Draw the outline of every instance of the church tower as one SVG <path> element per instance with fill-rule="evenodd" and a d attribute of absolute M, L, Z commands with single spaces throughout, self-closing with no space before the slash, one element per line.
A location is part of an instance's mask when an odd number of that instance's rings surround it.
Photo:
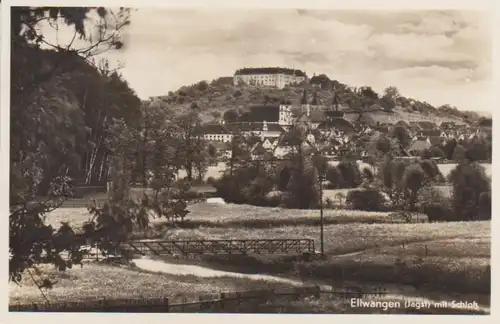
<path fill-rule="evenodd" d="M 301 100 L 301 113 L 306 113 L 307 116 L 310 116 L 310 105 L 308 102 L 308 93 L 306 88 L 305 90 L 304 88 L 303 93 Z"/>

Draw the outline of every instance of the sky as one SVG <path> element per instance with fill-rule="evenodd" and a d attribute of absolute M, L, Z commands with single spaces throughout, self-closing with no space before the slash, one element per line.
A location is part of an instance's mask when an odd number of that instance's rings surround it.
<path fill-rule="evenodd" d="M 476 11 L 367 11 L 284 9 L 241 10 L 237 9 L 175 9 L 141 8 L 132 13 L 130 26 L 123 33 L 125 47 L 118 52 L 106 54 L 112 63 L 120 59 L 126 66 L 120 71 L 141 99 L 165 94 L 182 86 L 223 76 L 232 76 L 236 69 L 244 67 L 279 66 L 302 69 L 310 76 L 323 73 L 334 79 L 352 86 L 371 86 L 380 93 L 387 86 L 396 86 L 404 96 L 428 102 L 436 106 L 450 104 L 460 109 L 491 112 L 490 96 L 492 88 L 492 33 L 490 27 L 491 19 L 487 13 Z"/>

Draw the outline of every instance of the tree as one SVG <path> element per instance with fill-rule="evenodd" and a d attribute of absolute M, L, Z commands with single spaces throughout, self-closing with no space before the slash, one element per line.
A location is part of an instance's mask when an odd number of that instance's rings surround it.
<path fill-rule="evenodd" d="M 59 7 L 11 7 L 11 14 L 11 141 L 9 242 L 9 280 L 20 281 L 23 271 L 40 263 L 50 262 L 62 270 L 76 263 L 81 263 L 83 252 L 81 248 L 85 235 L 76 234 L 67 223 L 56 230 L 43 222 L 44 214 L 59 207 L 63 199 L 71 195 L 69 165 L 79 161 L 79 143 L 83 142 L 85 128 L 82 113 L 78 106 L 75 93 L 62 86 L 74 76 L 75 71 L 82 69 L 90 70 L 89 65 L 99 70 L 93 57 L 104 51 L 123 48 L 120 32 L 129 22 L 129 10 L 121 9 L 117 12 L 103 8 Z M 70 44 L 54 44 L 40 32 L 39 25 L 44 24 L 72 26 L 74 32 L 73 40 L 79 37 L 85 44 L 77 48 L 72 40 Z M 34 198 L 37 193 L 43 193 L 47 198 L 43 203 Z M 94 34 L 88 32 L 85 26 L 87 22 L 93 23 Z M 60 254 L 64 251 L 69 252 L 69 258 L 65 261 Z M 37 192 L 43 182 L 47 183 L 43 192 Z M 92 13 L 96 13 L 94 20 L 89 18 Z M 111 102 L 117 97 L 106 97 Z"/>
<path fill-rule="evenodd" d="M 188 182 L 193 180 L 193 168 L 195 163 L 206 163 L 203 161 L 206 142 L 203 138 L 203 131 L 199 115 L 195 112 L 191 112 L 175 117 L 173 120 L 177 130 L 177 135 L 179 138 L 177 152 L 187 173 Z"/>
<path fill-rule="evenodd" d="M 396 87 L 392 86 L 390 86 L 384 89 L 384 96 L 387 96 L 393 100 L 396 100 L 401 96 L 399 91 Z"/>
<path fill-rule="evenodd" d="M 421 158 L 425 159 L 436 158 L 444 158 L 447 156 L 439 146 L 434 145 L 425 150 L 421 152 Z"/>
<path fill-rule="evenodd" d="M 284 165 L 284 166 L 281 170 L 278 175 L 278 183 L 277 187 L 279 191 L 285 191 L 287 188 L 290 180 L 291 174 L 290 168 L 286 165 Z"/>
<path fill-rule="evenodd" d="M 486 174 L 484 167 L 475 162 L 462 161 L 452 170 L 448 176 L 448 180 L 451 184 L 453 189 L 452 200 L 452 205 L 455 216 L 455 220 L 459 220 L 464 221 L 477 219 L 480 210 L 478 210 L 480 202 L 480 197 L 482 193 L 491 193 L 491 180 Z"/>
<path fill-rule="evenodd" d="M 479 213 L 479 219 L 484 220 L 491 220 L 492 207 L 491 202 L 491 192 L 482 192 L 479 197 L 478 207 Z"/>
<path fill-rule="evenodd" d="M 230 155 L 229 162 L 229 173 L 232 177 L 234 169 L 240 167 L 245 166 L 250 159 L 251 158 L 250 153 L 250 149 L 247 138 L 243 135 L 238 127 L 234 127 L 232 130 L 232 137 L 229 146 Z"/>
<path fill-rule="evenodd" d="M 232 109 L 228 110 L 223 114 L 223 120 L 229 123 L 234 122 L 236 122 L 239 116 L 238 112 L 236 110 Z"/>
<path fill-rule="evenodd" d="M 446 159 L 451 160 L 453 159 L 453 155 L 456 147 L 457 146 L 457 142 L 455 139 L 451 139 L 447 141 L 446 142 L 443 147 L 443 151 L 445 154 Z"/>
<path fill-rule="evenodd" d="M 391 133 L 391 137 L 395 139 L 400 146 L 405 149 L 409 147 L 411 143 L 412 140 L 410 135 L 407 129 L 401 125 L 396 125 L 393 129 Z"/>
<path fill-rule="evenodd" d="M 369 110 L 377 101 L 378 103 L 379 98 L 378 94 L 370 87 L 361 87 L 359 88 L 354 88 L 348 98 L 347 103 L 349 107 L 358 113 L 358 120 L 360 120 L 367 110 Z"/>
<path fill-rule="evenodd" d="M 386 155 L 382 160 L 378 167 L 378 171 L 376 175 L 379 184 L 378 188 L 389 197 L 393 208 L 398 209 L 402 209 L 404 206 L 404 190 L 405 186 L 404 181 L 404 174 L 407 164 L 402 161 L 394 160 L 390 155 Z"/>
<path fill-rule="evenodd" d="M 426 179 L 425 172 L 419 164 L 412 164 L 406 168 L 403 176 L 403 180 L 406 193 L 407 204 L 409 211 L 415 211 L 415 207 L 417 203 L 417 199 L 419 195 L 419 191 L 426 185 L 425 181 Z"/>
<path fill-rule="evenodd" d="M 344 181 L 341 176 L 340 172 L 338 171 L 337 167 L 333 166 L 328 166 L 327 172 L 326 174 L 326 178 L 329 182 L 330 183 L 330 187 L 334 189 L 336 188 L 340 188 Z"/>
<path fill-rule="evenodd" d="M 460 145 L 456 145 L 456 146 L 453 152 L 452 160 L 459 162 L 464 160 L 466 156 L 466 150 L 464 146 Z"/>
<path fill-rule="evenodd" d="M 209 87 L 208 82 L 204 80 L 203 80 L 199 82 L 198 82 L 196 86 L 197 90 L 202 92 L 207 90 Z"/>

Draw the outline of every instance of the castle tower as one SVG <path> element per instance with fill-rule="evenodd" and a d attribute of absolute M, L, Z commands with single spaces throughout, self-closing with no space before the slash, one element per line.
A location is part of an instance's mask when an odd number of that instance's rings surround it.
<path fill-rule="evenodd" d="M 308 100 L 307 99 L 308 96 L 306 88 L 305 90 L 304 88 L 303 93 L 301 100 L 301 105 L 306 105 Z"/>
<path fill-rule="evenodd" d="M 338 111 L 339 101 L 336 91 L 333 91 L 332 106 L 333 107 L 335 108 L 335 111 Z"/>

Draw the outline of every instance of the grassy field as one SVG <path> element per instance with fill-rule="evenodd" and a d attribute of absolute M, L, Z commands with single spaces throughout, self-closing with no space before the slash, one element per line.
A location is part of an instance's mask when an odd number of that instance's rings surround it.
<path fill-rule="evenodd" d="M 366 249 L 390 245 L 423 241 L 434 241 L 457 238 L 469 240 L 461 245 L 469 243 L 469 250 L 483 240 L 490 240 L 490 222 L 420 223 L 407 224 L 393 218 L 389 213 L 336 210 L 325 210 L 324 214 L 325 224 L 326 249 L 329 253 L 340 254 Z M 281 238 L 292 237 L 317 239 L 319 235 L 318 228 L 319 210 L 293 210 L 229 204 L 225 205 L 201 203 L 190 206 L 189 220 L 193 226 L 168 230 L 164 235 L 174 239 L 197 239 L 201 238 L 222 239 Z M 47 222 L 56 226 L 62 221 L 67 221 L 77 227 L 90 217 L 86 209 L 62 208 L 50 213 L 47 217 Z M 448 251 L 448 247 L 457 245 L 459 241 L 449 241 L 444 251 Z M 473 255 L 477 255 L 477 251 L 473 251 Z M 489 244 L 485 249 L 489 251 Z M 441 242 L 440 246 L 446 243 Z"/>
<path fill-rule="evenodd" d="M 425 289 L 450 292 L 475 293 L 474 298 L 488 299 L 490 286 L 490 222 L 416 223 L 402 223 L 387 213 L 334 210 L 325 210 L 325 259 L 310 261 L 299 257 L 239 256 L 204 257 L 201 261 L 212 267 L 235 272 L 268 274 L 319 281 L 334 284 L 348 280 L 358 282 L 380 282 L 387 284 L 423 285 Z M 201 203 L 191 206 L 188 226 L 165 230 L 156 224 L 152 234 L 165 239 L 219 239 L 310 238 L 315 240 L 316 249 L 319 250 L 319 210 L 292 210 L 229 204 L 225 205 Z M 75 224 L 80 224 L 89 217 L 85 209 L 58 209 L 48 216 L 48 221 L 55 224 L 62 220 Z"/>
<path fill-rule="evenodd" d="M 265 288 L 270 287 L 288 286 L 286 283 L 282 283 L 231 277 L 203 278 L 187 275 L 173 275 L 153 273 L 125 267 L 97 264 L 86 264 L 82 267 L 75 267 L 65 272 L 59 272 L 51 266 L 45 265 L 40 267 L 41 275 L 34 275 L 36 281 L 45 277 L 57 282 L 52 289 L 44 289 L 44 293 L 51 302 L 76 301 L 103 299 L 134 298 L 149 298 L 167 297 L 173 302 L 182 302 L 185 297 L 189 301 L 194 301 L 199 295 L 216 294 L 222 292 L 239 291 Z M 40 292 L 26 272 L 20 287 L 13 283 L 9 283 L 9 292 L 10 304 L 45 302 Z"/>
<path fill-rule="evenodd" d="M 199 203 L 189 206 L 190 213 L 184 226 L 189 228 L 208 227 L 231 228 L 264 228 L 290 226 L 318 226 L 320 221 L 319 210 L 302 210 L 260 207 L 248 205 Z M 324 209 L 324 224 L 377 223 L 401 223 L 402 220 L 391 216 L 389 212 L 371 212 L 347 210 L 340 210 Z M 47 215 L 46 222 L 56 228 L 60 226 L 61 222 L 68 222 L 74 227 L 78 228 L 91 217 L 86 208 L 60 208 Z M 420 215 L 418 221 L 426 220 L 426 215 Z M 160 220 L 152 218 L 152 222 L 162 222 Z"/>

